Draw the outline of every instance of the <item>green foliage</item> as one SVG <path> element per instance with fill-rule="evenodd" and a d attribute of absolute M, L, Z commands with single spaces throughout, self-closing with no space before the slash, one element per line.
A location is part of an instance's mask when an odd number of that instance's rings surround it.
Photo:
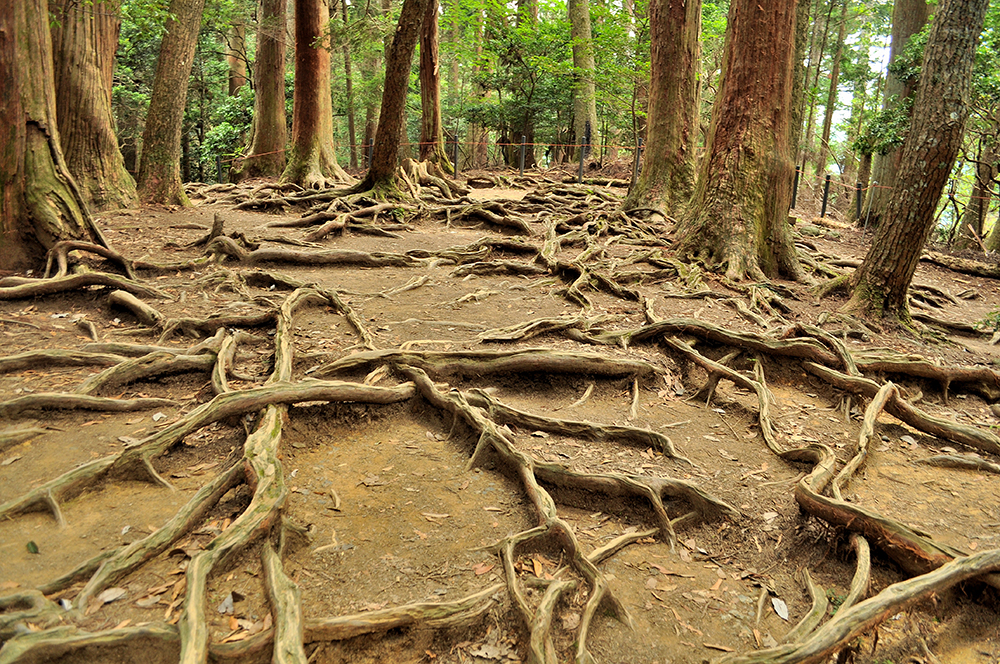
<path fill-rule="evenodd" d="M 912 84 L 919 78 L 923 56 L 929 34 L 930 20 L 921 31 L 911 36 L 907 41 L 901 53 L 898 53 L 887 69 L 905 84 Z"/>
<path fill-rule="evenodd" d="M 913 102 L 911 97 L 901 101 L 891 100 L 887 108 L 875 113 L 852 144 L 852 148 L 858 153 L 863 155 L 886 154 L 892 150 L 902 146 L 907 131 L 910 125 L 910 111 Z"/>

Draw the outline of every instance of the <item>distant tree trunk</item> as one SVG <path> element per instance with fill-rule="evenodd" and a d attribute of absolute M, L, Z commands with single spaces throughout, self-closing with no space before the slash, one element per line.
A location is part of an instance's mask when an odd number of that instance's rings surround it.
<path fill-rule="evenodd" d="M 994 177 L 997 171 L 996 164 L 1000 156 L 995 146 L 988 142 L 988 137 L 980 138 L 980 148 L 975 166 L 976 175 L 968 203 L 960 219 L 955 247 L 959 249 L 978 248 L 977 237 L 981 242 L 984 238 L 984 228 L 991 197 L 991 191 Z"/>
<path fill-rule="evenodd" d="M 624 209 L 639 207 L 655 208 L 667 215 L 676 215 L 689 200 L 694 189 L 695 161 L 695 143 L 698 136 L 700 104 L 699 84 L 700 62 L 700 30 L 701 0 L 651 0 L 650 7 L 651 70 L 645 158 L 641 174 L 623 204 Z"/>
<path fill-rule="evenodd" d="M 96 211 L 131 206 L 136 200 L 135 181 L 126 169 L 115 133 L 111 102 L 113 69 L 120 25 L 119 0 L 108 0 L 94 7 L 84 6 L 73 0 L 51 0 L 50 8 L 57 20 L 51 26 L 58 124 L 61 145 L 66 162 L 90 208 Z"/>
<path fill-rule="evenodd" d="M 92 221 L 84 201 L 64 162 L 57 127 L 56 98 L 53 76 L 52 48 L 47 2 L 43 0 L 21 0 L 0 3 L 0 98 L 4 101 L 0 105 L 0 270 L 38 268 L 47 250 L 58 241 L 66 239 L 86 239 L 106 244 Z"/>
<path fill-rule="evenodd" d="M 869 189 L 868 198 L 865 204 L 869 221 L 873 224 L 878 225 L 886 210 L 900 162 L 902 149 L 895 149 L 884 155 L 880 154 L 873 155 L 873 164 L 872 179 L 876 185 Z M 910 37 L 920 31 L 928 20 L 929 8 L 926 0 L 895 0 L 894 4 L 890 52 L 890 64 L 899 57 Z M 888 72 L 883 93 L 883 108 L 893 107 L 914 93 L 912 85 L 904 84 L 893 72 Z"/>
<path fill-rule="evenodd" d="M 250 143 L 247 156 L 235 164 L 233 178 L 237 180 L 256 177 L 279 177 L 285 168 L 287 135 L 285 101 L 285 18 L 287 7 L 287 0 L 261 0 L 261 16 L 258 27 L 256 64 L 254 69 L 255 87 L 254 108 Z"/>
<path fill-rule="evenodd" d="M 330 70 L 329 40 L 326 30 L 329 19 L 329 9 L 326 0 L 295 0 L 295 85 L 293 103 L 292 143 L 286 166 L 281 178 L 285 182 L 293 182 L 308 189 L 321 188 L 334 184 L 351 182 L 352 178 L 337 164 L 334 148 Z"/>
<path fill-rule="evenodd" d="M 803 123 L 806 99 L 806 79 L 808 72 L 805 61 L 809 44 L 809 21 L 811 6 L 810 0 L 799 0 L 796 7 L 795 32 L 795 51 L 793 73 L 792 103 L 790 125 L 790 144 L 793 157 L 797 156 L 802 148 Z"/>
<path fill-rule="evenodd" d="M 503 141 L 519 145 L 524 141 L 526 145 L 524 164 L 525 168 L 534 168 L 537 164 L 535 150 L 535 117 L 532 109 L 534 89 L 534 81 L 522 82 L 529 90 L 520 114 L 510 125 L 511 135 L 506 137 L 500 137 Z M 537 30 L 539 13 L 537 0 L 517 0 L 516 25 L 519 27 L 528 26 L 533 30 Z M 507 164 L 514 167 L 519 166 L 519 149 L 508 148 L 505 155 Z"/>
<path fill-rule="evenodd" d="M 470 123 L 467 140 L 470 144 L 469 166 L 475 169 L 480 169 L 486 167 L 488 159 L 487 143 L 488 135 L 486 128 L 478 123 Z M 475 25 L 475 64 L 473 70 L 473 77 L 475 81 L 482 70 L 480 63 L 483 49 L 483 16 L 482 11 L 477 11 Z M 483 102 L 487 97 L 489 92 L 478 83 L 474 81 L 474 97 L 477 102 Z"/>
<path fill-rule="evenodd" d="M 453 172 L 445 150 L 443 129 L 441 118 L 440 89 L 440 76 L 438 0 L 427 0 L 420 33 L 420 66 L 419 71 L 422 110 L 419 159 L 435 163 L 444 171 Z"/>
<path fill-rule="evenodd" d="M 580 158 L 579 149 L 585 149 L 587 155 L 591 155 L 593 146 L 600 145 L 596 106 L 596 69 L 591 24 L 589 0 L 568 0 L 568 10 L 571 27 L 571 34 L 573 61 L 575 71 L 574 102 L 574 125 L 576 145 L 587 147 L 577 149 L 576 160 Z"/>
<path fill-rule="evenodd" d="M 962 140 L 968 108 L 974 59 L 978 35 L 982 28 L 989 0 L 941 0 L 937 7 L 925 49 L 911 126 L 902 148 L 900 169 L 885 213 L 863 263 L 851 277 L 852 297 L 844 308 L 874 317 L 892 317 L 906 322 L 909 318 L 907 292 L 918 263 L 921 251 L 933 228 L 936 209 Z"/>
<path fill-rule="evenodd" d="M 205 0 L 171 0 L 165 33 L 162 39 L 145 127 L 137 183 L 139 198 L 145 203 L 191 205 L 181 183 L 181 132 L 190 76 Z"/>
<path fill-rule="evenodd" d="M 697 184 L 689 212 L 682 219 L 677 232 L 682 253 L 703 258 L 715 266 L 724 266 L 730 279 L 760 279 L 781 273 L 793 278 L 803 278 L 787 223 L 793 170 L 789 141 L 794 44 L 795 0 L 776 0 L 762 4 L 755 0 L 731 0 L 720 85 L 716 98 L 705 158 L 701 161 Z"/>
<path fill-rule="evenodd" d="M 228 79 L 228 94 L 232 96 L 236 95 L 240 88 L 247 84 L 247 58 L 245 38 L 245 24 L 241 21 L 236 21 L 231 27 L 228 37 L 226 58 L 229 70 Z"/>
<path fill-rule="evenodd" d="M 356 130 L 356 119 L 353 88 L 352 62 L 350 44 L 349 39 L 344 39 L 342 48 L 345 62 L 345 89 L 347 101 L 347 109 L 349 152 L 349 164 L 351 168 L 358 168 L 358 151 L 356 141 L 357 137 Z M 341 13 L 343 25 L 346 29 L 348 22 L 347 0 L 341 0 Z"/>
<path fill-rule="evenodd" d="M 847 23 L 847 16 L 850 0 L 842 0 L 842 9 L 837 43 L 832 64 L 822 132 L 815 168 L 817 174 L 825 172 L 829 153 L 829 143 L 832 127 L 833 116 L 836 109 L 841 61 L 846 33 Z"/>
<path fill-rule="evenodd" d="M 810 58 L 810 68 L 813 74 L 813 80 L 807 95 L 808 111 L 802 146 L 802 161 L 803 173 L 813 147 L 813 125 L 817 104 L 816 99 L 824 54 L 825 54 L 831 17 L 835 0 L 827 0 L 827 11 L 825 19 L 822 23 L 817 19 L 814 24 L 813 45 Z M 816 32 L 822 29 L 820 43 L 816 45 Z M 817 3 L 817 14 L 821 5 Z"/>
<path fill-rule="evenodd" d="M 354 187 L 355 191 L 377 190 L 381 194 L 396 194 L 398 189 L 396 181 L 403 114 L 413 55 L 419 35 L 427 0 L 404 0 L 396 30 L 386 57 L 386 72 L 382 100 L 371 165 L 364 180 Z"/>

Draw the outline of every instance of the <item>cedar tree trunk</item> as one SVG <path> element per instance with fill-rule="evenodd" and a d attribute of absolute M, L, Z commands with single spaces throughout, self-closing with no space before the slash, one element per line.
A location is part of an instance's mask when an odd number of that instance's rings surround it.
<path fill-rule="evenodd" d="M 982 137 L 980 141 L 980 148 L 975 165 L 976 174 L 968 204 L 961 216 L 955 247 L 959 249 L 978 248 L 977 237 L 983 241 L 985 221 L 991 200 L 991 191 L 999 155 L 996 147 L 990 142 L 988 137 Z"/>
<path fill-rule="evenodd" d="M 228 78 L 228 94 L 232 96 L 236 95 L 240 88 L 247 84 L 247 59 L 245 37 L 245 25 L 239 20 L 232 25 L 228 37 L 229 41 L 226 56 L 229 71 Z"/>
<path fill-rule="evenodd" d="M 700 103 L 699 99 L 700 27 L 701 0 L 651 0 L 650 9 L 651 69 L 645 157 L 641 174 L 623 204 L 625 209 L 640 207 L 657 209 L 667 215 L 676 215 L 689 200 L 694 189 L 695 161 L 695 143 L 698 132 Z"/>
<path fill-rule="evenodd" d="M 64 162 L 57 128 L 52 52 L 48 7 L 46 0 L 19 0 L 15 2 L 0 2 L 0 150 L 0 271 L 38 267 L 48 248 L 60 240 L 82 239 L 106 244 L 91 220 L 84 201 Z"/>
<path fill-rule="evenodd" d="M 727 277 L 736 280 L 748 277 L 756 280 L 781 273 L 796 279 L 803 278 L 787 224 L 793 169 L 789 142 L 796 0 L 777 0 L 762 4 L 755 0 L 733 0 L 730 5 L 720 85 L 715 101 L 705 158 L 700 163 L 699 178 L 689 211 L 682 219 L 678 232 L 682 252 L 689 256 L 699 256 L 718 266 L 725 266 Z"/>
<path fill-rule="evenodd" d="M 395 195 L 399 193 L 396 180 L 399 157 L 399 149 L 403 120 L 403 114 L 413 55 L 428 0 L 404 0 L 396 30 L 386 56 L 385 80 L 377 130 L 375 136 L 372 162 L 364 180 L 354 187 L 355 191 L 377 190 L 380 195 Z"/>
<path fill-rule="evenodd" d="M 145 203 L 191 205 L 182 185 L 180 168 L 181 154 L 181 135 L 189 81 L 205 0 L 171 0 L 165 33 L 162 39 L 144 132 L 137 185 L 140 200 Z"/>
<path fill-rule="evenodd" d="M 989 0 L 940 0 L 926 44 L 910 129 L 901 151 L 901 165 L 883 218 L 863 262 L 851 278 L 852 296 L 845 309 L 876 317 L 892 317 L 906 322 L 909 318 L 907 292 L 917 266 L 922 249 L 933 228 L 936 209 L 962 140 L 966 121 L 977 38 L 982 28 Z"/>
<path fill-rule="evenodd" d="M 576 145 L 585 147 L 577 148 L 576 159 L 580 159 L 579 149 L 585 150 L 585 156 L 593 154 L 593 146 L 599 145 L 596 105 L 596 71 L 589 5 L 589 0 L 568 0 L 568 11 L 571 29 L 572 52 L 576 83 L 574 87 L 574 124 Z M 589 142 L 587 138 L 587 129 L 588 123 L 590 130 Z"/>
<path fill-rule="evenodd" d="M 847 15 L 849 7 L 849 0 L 842 0 L 842 9 L 838 37 L 831 70 L 822 133 L 814 171 L 818 174 L 825 172 L 829 153 L 829 143 L 832 127 L 833 116 L 836 109 L 840 70 L 840 63 L 843 53 L 847 24 Z"/>
<path fill-rule="evenodd" d="M 254 70 L 255 94 L 250 146 L 246 157 L 240 161 L 233 175 L 235 180 L 257 177 L 279 177 L 284 169 L 286 161 L 285 151 L 287 140 L 285 101 L 285 25 L 287 0 L 261 0 L 261 17 L 257 34 L 257 56 Z"/>
<path fill-rule="evenodd" d="M 901 162 L 901 148 L 890 151 L 886 155 L 878 154 L 873 156 L 872 182 L 876 185 L 869 189 L 865 207 L 869 222 L 878 225 L 885 212 L 898 169 Z M 926 0 L 895 0 L 894 8 L 890 50 L 890 64 L 899 56 L 909 38 L 922 29 L 928 18 L 929 10 Z M 883 96 L 883 108 L 889 108 L 899 104 L 902 100 L 912 95 L 914 91 L 913 85 L 904 83 L 892 72 L 888 71 Z"/>
<path fill-rule="evenodd" d="M 136 182 L 126 169 L 116 136 L 111 106 L 112 78 L 121 20 L 119 14 L 120 0 L 107 0 L 91 7 L 80 4 L 77 0 L 52 0 L 50 8 L 56 19 L 51 28 L 57 116 L 61 145 L 66 162 L 90 208 L 94 210 L 104 210 L 131 206 L 136 200 Z"/>
<path fill-rule="evenodd" d="M 356 128 L 356 117 L 354 101 L 353 84 L 352 63 L 350 43 L 348 39 L 344 39 L 342 47 L 345 64 L 345 87 L 347 106 L 348 136 L 349 144 L 349 164 L 351 168 L 358 168 L 358 152 Z M 341 6 L 343 26 L 346 31 L 348 24 L 348 17 L 347 0 L 341 0 Z"/>
<path fill-rule="evenodd" d="M 419 71 L 422 112 L 419 157 L 420 161 L 431 161 L 447 172 L 453 172 L 445 150 L 441 116 L 440 93 L 440 77 L 438 0 L 427 0 L 420 33 L 420 66 Z"/>
<path fill-rule="evenodd" d="M 334 148 L 330 69 L 329 39 L 326 30 L 329 19 L 329 9 L 326 0 L 295 0 L 295 85 L 293 103 L 292 143 L 287 164 L 281 178 L 283 182 L 293 182 L 309 189 L 322 188 L 331 184 L 348 183 L 353 179 L 337 164 Z"/>

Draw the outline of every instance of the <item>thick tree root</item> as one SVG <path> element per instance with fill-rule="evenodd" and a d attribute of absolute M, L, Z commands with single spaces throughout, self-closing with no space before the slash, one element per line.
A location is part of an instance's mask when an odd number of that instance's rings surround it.
<path fill-rule="evenodd" d="M 846 610 L 838 612 L 836 616 L 817 630 L 806 641 L 743 655 L 728 655 L 716 660 L 714 664 L 820 664 L 858 636 L 909 606 L 935 593 L 940 593 L 961 582 L 1000 571 L 1000 548 L 952 561 L 928 573 L 889 586 L 877 595 Z"/>
<path fill-rule="evenodd" d="M 509 406 L 492 397 L 482 390 L 474 390 L 464 394 L 470 405 L 486 409 L 492 419 L 500 424 L 510 424 L 528 429 L 569 436 L 592 442 L 603 442 L 611 440 L 630 443 L 637 446 L 653 448 L 668 457 L 694 464 L 678 454 L 671 439 L 667 436 L 651 430 L 633 427 L 614 425 L 601 425 L 578 421 L 549 418 L 528 413 Z"/>
<path fill-rule="evenodd" d="M 14 355 L 0 358 L 0 373 L 49 367 L 113 366 L 125 360 L 125 356 L 108 353 L 99 353 L 82 351 L 55 349 L 28 351 Z"/>
<path fill-rule="evenodd" d="M 887 412 L 913 427 L 927 433 L 996 455 L 1000 454 L 1000 438 L 993 433 L 933 416 L 907 402 L 897 392 L 887 403 L 885 408 Z M 803 362 L 805 370 L 825 380 L 836 387 L 857 394 L 872 397 L 879 391 L 879 385 L 870 379 L 850 376 L 829 368 L 810 362 Z"/>
<path fill-rule="evenodd" d="M 103 273 L 88 273 L 79 274 L 49 279 L 35 279 L 8 277 L 0 281 L 0 300 L 8 300 L 25 299 L 77 290 L 90 286 L 99 286 L 110 287 L 148 298 L 173 299 L 167 293 L 125 278 Z"/>
<path fill-rule="evenodd" d="M 405 364 L 419 368 L 436 376 L 461 374 L 481 376 L 502 373 L 526 373 L 537 372 L 565 374 L 589 374 L 605 376 L 648 376 L 661 372 L 657 367 L 647 362 L 625 359 L 610 359 L 602 355 L 565 352 L 541 348 L 508 351 L 404 351 L 390 350 L 355 353 L 337 361 L 322 366 L 313 374 L 322 377 L 365 368 L 379 364 Z"/>
<path fill-rule="evenodd" d="M 60 393 L 36 393 L 0 402 L 0 417 L 13 417 L 25 412 L 39 410 L 86 410 L 106 412 L 131 412 L 176 406 L 177 403 L 169 399 L 153 398 L 119 399 Z"/>
<path fill-rule="evenodd" d="M 76 391 L 80 394 L 94 394 L 123 385 L 154 377 L 191 372 L 210 372 L 216 363 L 216 358 L 213 354 L 190 355 L 182 355 L 166 352 L 157 352 L 138 358 L 124 359 L 118 364 L 86 380 Z"/>
<path fill-rule="evenodd" d="M 96 254 L 121 266 L 127 278 L 135 280 L 131 263 L 117 252 L 111 248 L 88 242 L 76 241 L 59 241 L 48 250 L 46 267 L 43 277 L 48 279 L 50 276 L 63 277 L 68 273 L 68 256 L 71 251 L 79 250 Z M 54 276 L 50 274 L 53 262 L 57 263 L 57 270 Z"/>

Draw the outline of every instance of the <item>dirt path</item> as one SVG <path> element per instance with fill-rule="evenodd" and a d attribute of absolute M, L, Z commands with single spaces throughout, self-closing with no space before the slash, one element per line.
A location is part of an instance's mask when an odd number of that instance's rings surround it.
<path fill-rule="evenodd" d="M 665 226 L 616 217 L 614 189 L 549 186 L 474 191 L 492 215 L 434 200 L 418 211 L 346 220 L 346 230 L 297 246 L 276 242 L 316 230 L 264 227 L 298 215 L 231 209 L 248 195 L 187 210 L 131 210 L 99 220 L 111 244 L 134 264 L 139 283 L 159 290 L 138 296 L 161 317 L 142 323 L 134 306 L 111 303 L 104 285 L 0 302 L 0 430 L 27 432 L 0 444 L 0 594 L 20 599 L 0 606 L 0 661 L 269 661 L 274 638 L 313 662 L 457 662 L 578 661 L 693 664 L 780 645 L 812 608 L 806 571 L 833 612 L 846 600 L 856 568 L 849 535 L 860 530 L 872 544 L 869 596 L 952 558 L 1000 548 L 1000 476 L 996 472 L 996 349 L 986 336 L 931 329 L 922 337 L 863 328 L 837 316 L 838 299 L 818 300 L 798 283 L 735 289 L 695 266 L 671 261 Z M 996 590 L 984 584 L 943 582 L 842 643 L 856 663 L 1000 661 Z M 975 323 L 997 303 L 997 283 L 922 263 L 915 280 L 937 319 Z M 858 506 L 924 536 L 946 552 L 907 562 L 856 517 L 838 525 L 841 506 Z M 856 230 L 799 223 L 801 249 L 821 262 L 863 255 L 864 240 Z M 877 387 L 891 379 L 902 393 L 871 409 L 872 394 L 852 393 L 807 366 L 812 363 L 842 372 L 845 353 Z M 826 449 L 838 471 L 860 450 L 863 464 L 836 492 L 809 475 Z M 193 247 L 218 213 L 242 260 L 222 242 Z M 810 487 L 835 504 L 831 523 L 806 514 Z M 82 384 L 91 395 L 134 404 L 130 412 L 108 412 L 80 401 Z M 923 463 L 941 456 L 988 463 L 972 470 Z M 933 435 L 906 412 L 942 418 L 947 435 Z M 302 264 L 286 252 L 327 252 L 321 264 Z M 91 355 L 29 355 L 21 363 L 2 359 L 54 348 Z M 74 395 L 69 406 L 39 401 L 48 392 Z M 109 367 L 133 366 L 133 374 L 92 378 Z M 815 631 L 807 624 L 790 641 L 804 644 Z M 766 416 L 755 385 L 774 396 Z M 103 557 L 123 566 L 94 573 Z M 92 270 L 117 269 L 87 256 Z"/>

